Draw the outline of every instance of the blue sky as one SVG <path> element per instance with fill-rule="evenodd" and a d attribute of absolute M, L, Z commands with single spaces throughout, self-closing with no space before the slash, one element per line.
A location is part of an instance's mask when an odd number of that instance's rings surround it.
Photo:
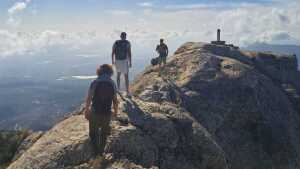
<path fill-rule="evenodd" d="M 32 0 L 28 1 L 24 0 L 4 0 L 0 2 L 1 14 L 0 18 L 2 22 L 5 22 L 9 14 L 7 12 L 12 6 L 18 3 L 25 3 L 27 8 L 15 13 L 16 17 L 26 19 L 28 22 L 23 25 L 23 28 L 29 27 L 33 28 L 40 25 L 45 25 L 45 19 L 50 24 L 63 24 L 69 21 L 80 19 L 84 22 L 85 21 L 89 21 L 91 22 L 106 18 L 107 18 L 107 13 L 104 11 L 140 11 L 146 8 L 150 8 L 154 10 L 162 11 L 173 10 L 179 10 L 179 9 L 196 7 L 200 5 L 211 7 L 216 7 L 225 9 L 233 5 L 237 5 L 245 3 L 258 4 L 263 4 L 261 5 L 276 3 L 271 0 L 216 0 L 160 0 L 143 1 L 135 0 L 115 0 L 111 1 L 99 0 Z M 5 27 L 8 24 L 0 24 Z"/>
<path fill-rule="evenodd" d="M 128 32 L 130 38 L 134 40 L 137 45 L 137 48 L 141 49 L 152 45 L 161 37 L 165 38 L 175 47 L 187 41 L 203 41 L 207 42 L 215 39 L 215 32 L 217 28 L 222 28 L 222 38 L 227 41 L 241 46 L 257 42 L 295 44 L 300 43 L 300 0 L 294 0 L 194 0 L 151 0 L 147 1 L 131 0 L 116 0 L 112 1 L 96 0 L 1 0 L 0 5 L 0 57 L 12 56 L 18 54 L 28 55 L 29 54 L 43 52 L 54 46 L 63 46 L 63 48 L 80 50 L 86 48 L 90 50 L 94 46 L 100 43 L 106 42 L 109 44 L 118 37 L 119 32 L 124 31 Z"/>

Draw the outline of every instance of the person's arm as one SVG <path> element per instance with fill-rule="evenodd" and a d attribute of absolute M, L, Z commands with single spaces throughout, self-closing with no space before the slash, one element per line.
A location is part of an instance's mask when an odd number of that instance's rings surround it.
<path fill-rule="evenodd" d="M 86 96 L 85 110 L 84 114 L 86 119 L 89 120 L 91 108 L 92 96 L 92 90 L 91 87 L 88 91 L 87 98 Z"/>
<path fill-rule="evenodd" d="M 112 64 L 115 64 L 115 43 L 112 48 L 112 53 L 111 58 L 112 56 Z"/>
<path fill-rule="evenodd" d="M 131 48 L 131 44 L 129 43 L 128 57 L 129 59 L 129 67 L 132 67 L 132 55 Z"/>
<path fill-rule="evenodd" d="M 113 113 L 113 117 L 117 117 L 118 111 L 118 106 L 119 102 L 118 104 L 117 94 L 115 94 L 113 100 L 113 111 L 114 109 Z"/>

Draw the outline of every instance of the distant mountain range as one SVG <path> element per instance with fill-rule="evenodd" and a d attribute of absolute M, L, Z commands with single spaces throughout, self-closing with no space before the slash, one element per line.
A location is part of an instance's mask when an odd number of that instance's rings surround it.
<path fill-rule="evenodd" d="M 296 54 L 298 59 L 298 64 L 299 66 L 300 52 L 300 45 L 281 45 L 275 44 L 259 43 L 255 43 L 250 45 L 245 48 L 246 50 L 263 51 L 271 51 L 275 53 L 284 54 Z"/>

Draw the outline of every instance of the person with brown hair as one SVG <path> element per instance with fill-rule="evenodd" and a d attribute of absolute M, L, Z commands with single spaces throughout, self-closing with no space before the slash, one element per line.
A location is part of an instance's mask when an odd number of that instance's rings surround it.
<path fill-rule="evenodd" d="M 111 118 L 116 116 L 118 112 L 118 106 L 117 93 L 116 86 L 114 82 L 111 78 L 113 74 L 113 70 L 112 66 L 107 64 L 102 64 L 97 70 L 98 78 L 92 82 L 88 91 L 87 98 L 86 97 L 85 117 L 89 122 L 89 135 L 96 154 L 103 153 L 106 143 L 106 139 L 110 132 L 110 128 L 109 123 L 110 125 Z M 114 111 L 111 110 L 113 104 Z"/>

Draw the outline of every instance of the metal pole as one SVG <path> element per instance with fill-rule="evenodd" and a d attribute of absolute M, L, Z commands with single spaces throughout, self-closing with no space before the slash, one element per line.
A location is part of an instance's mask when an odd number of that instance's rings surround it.
<path fill-rule="evenodd" d="M 220 41 L 221 40 L 220 35 L 221 37 L 220 33 L 221 35 L 221 30 L 219 28 L 217 31 L 217 41 Z"/>

